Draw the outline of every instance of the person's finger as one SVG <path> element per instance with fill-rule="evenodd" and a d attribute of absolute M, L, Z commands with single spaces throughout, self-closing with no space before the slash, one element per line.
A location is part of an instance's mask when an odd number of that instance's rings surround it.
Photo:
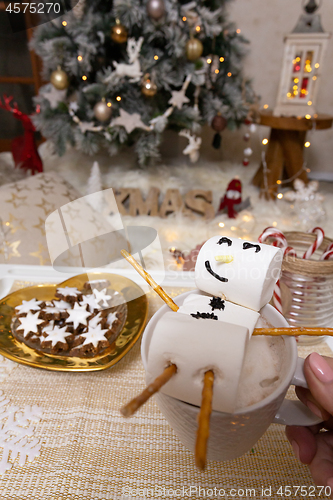
<path fill-rule="evenodd" d="M 329 420 L 331 416 L 314 397 L 309 389 L 306 389 L 302 387 L 296 387 L 295 390 L 296 394 L 302 403 L 308 407 L 312 412 L 324 421 Z"/>
<path fill-rule="evenodd" d="M 321 407 L 332 416 L 333 412 L 333 358 L 330 358 L 321 356 L 317 353 L 311 353 L 306 359 L 304 365 L 304 372 L 309 388 L 314 399 L 309 403 L 314 404 L 313 401 L 316 401 L 319 405 L 317 408 Z"/>
<path fill-rule="evenodd" d="M 314 458 L 309 466 L 311 474 L 314 480 L 317 485 L 330 486 L 333 494 L 333 432 L 329 431 L 318 434 L 316 438 L 317 442 L 317 452 Z"/>
<path fill-rule="evenodd" d="M 306 464 L 310 464 L 313 460 L 315 456 L 317 451 L 317 447 L 316 438 L 314 434 L 307 427 L 293 426 L 286 426 L 286 435 L 293 449 L 296 456 L 302 463 Z"/>

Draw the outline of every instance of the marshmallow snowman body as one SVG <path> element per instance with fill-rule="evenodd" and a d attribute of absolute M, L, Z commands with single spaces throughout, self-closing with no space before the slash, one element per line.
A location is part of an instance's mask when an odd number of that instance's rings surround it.
<path fill-rule="evenodd" d="M 217 297 L 195 293 L 194 293 L 187 296 L 182 305 L 178 310 L 177 313 L 187 314 L 195 318 L 207 318 L 216 319 L 225 323 L 230 323 L 245 327 L 249 330 L 250 337 L 260 316 L 260 313 L 244 307 L 240 306 Z"/>
<path fill-rule="evenodd" d="M 275 283 L 279 278 L 283 254 L 281 249 L 269 245 L 254 243 L 234 238 L 216 236 L 209 239 L 202 247 L 199 252 L 195 268 L 195 279 L 197 287 L 201 290 L 215 296 L 224 296 L 226 300 L 258 312 L 271 299 Z"/>
<path fill-rule="evenodd" d="M 201 406 L 204 373 L 209 370 L 214 370 L 214 383 L 212 408 L 219 411 L 232 413 L 236 408 L 237 391 L 247 345 L 250 337 L 248 328 L 233 324 L 211 319 L 195 318 L 189 315 L 172 312 L 165 314 L 157 324 L 149 346 L 146 376 L 146 380 L 149 385 L 169 365 L 174 363 L 177 367 L 177 372 L 160 390 L 164 393 L 191 404 Z"/>

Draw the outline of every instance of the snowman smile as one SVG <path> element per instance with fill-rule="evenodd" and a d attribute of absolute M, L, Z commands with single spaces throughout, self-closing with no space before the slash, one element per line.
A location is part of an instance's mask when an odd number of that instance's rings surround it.
<path fill-rule="evenodd" d="M 228 278 L 223 277 L 218 275 L 218 274 L 213 271 L 208 260 L 206 261 L 205 262 L 205 266 L 207 270 L 212 276 L 220 281 L 224 282 L 228 282 Z"/>

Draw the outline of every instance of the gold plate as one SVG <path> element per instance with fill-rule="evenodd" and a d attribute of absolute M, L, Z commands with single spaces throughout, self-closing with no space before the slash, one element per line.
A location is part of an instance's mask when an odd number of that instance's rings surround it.
<path fill-rule="evenodd" d="M 16 362 L 38 368 L 57 371 L 92 371 L 103 370 L 116 364 L 133 346 L 139 338 L 144 328 L 147 319 L 148 309 L 148 302 L 145 294 L 139 286 L 129 279 L 119 275 L 106 273 L 89 273 L 89 277 L 85 274 L 78 275 L 59 284 L 51 285 L 37 285 L 21 289 L 10 294 L 0 300 L 0 354 Z M 93 358 L 66 357 L 43 353 L 33 349 L 20 342 L 12 336 L 11 325 L 14 308 L 25 300 L 35 299 L 48 301 L 55 298 L 56 287 L 63 286 L 75 287 L 82 289 L 85 282 L 94 279 L 107 279 L 112 283 L 107 289 L 117 291 L 123 295 L 127 303 L 127 315 L 125 324 L 120 334 L 114 343 L 101 354 Z"/>

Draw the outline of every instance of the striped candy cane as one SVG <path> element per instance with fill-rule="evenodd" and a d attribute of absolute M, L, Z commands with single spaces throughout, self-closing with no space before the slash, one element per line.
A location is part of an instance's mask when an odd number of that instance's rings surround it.
<path fill-rule="evenodd" d="M 274 288 L 273 295 L 273 300 L 274 306 L 283 316 L 282 304 L 281 289 L 280 280 L 277 280 L 277 281 Z M 287 255 L 295 257 L 297 257 L 297 254 L 295 250 L 291 247 L 288 246 L 284 248 L 284 257 Z"/>
<path fill-rule="evenodd" d="M 273 243 L 274 246 L 278 246 L 281 248 L 289 246 L 285 237 L 282 232 L 273 227 L 267 227 L 259 237 L 258 240 L 260 243 L 264 243 L 268 238 L 272 238 L 274 240 Z"/>
<path fill-rule="evenodd" d="M 273 239 L 272 245 L 280 248 L 284 250 L 284 257 L 287 255 L 297 257 L 296 251 L 292 247 L 288 246 L 287 240 L 282 232 L 273 227 L 267 227 L 259 237 L 258 241 L 262 243 L 269 238 Z M 282 304 L 281 291 L 280 280 L 278 280 L 275 285 L 273 293 L 273 303 L 275 308 L 283 315 Z"/>
<path fill-rule="evenodd" d="M 333 243 L 331 243 L 322 255 L 320 259 L 321 260 L 328 260 L 332 258 L 333 258 Z"/>
<path fill-rule="evenodd" d="M 309 231 L 309 233 L 313 233 L 317 235 L 315 242 L 310 246 L 303 256 L 304 259 L 309 259 L 320 246 L 323 241 L 325 234 L 322 228 L 318 227 L 316 227 Z"/>

